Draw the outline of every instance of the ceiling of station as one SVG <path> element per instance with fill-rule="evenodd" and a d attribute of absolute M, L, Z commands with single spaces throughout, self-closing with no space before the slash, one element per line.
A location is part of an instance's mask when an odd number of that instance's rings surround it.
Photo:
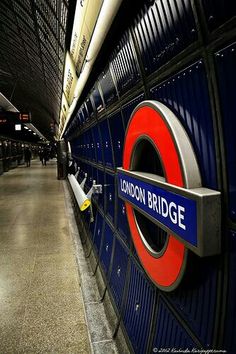
<path fill-rule="evenodd" d="M 1 0 L 0 11 L 0 92 L 4 95 L 16 106 L 19 111 L 30 111 L 33 123 L 41 133 L 50 138 L 54 135 L 52 128 L 54 123 L 58 124 L 63 81 L 63 72 L 66 49 L 66 37 L 70 20 L 69 13 L 71 4 L 75 0 Z"/>

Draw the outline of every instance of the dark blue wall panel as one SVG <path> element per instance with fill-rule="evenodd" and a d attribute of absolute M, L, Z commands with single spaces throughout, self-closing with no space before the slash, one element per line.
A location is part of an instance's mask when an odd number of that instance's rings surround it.
<path fill-rule="evenodd" d="M 100 258 L 101 264 L 106 275 L 108 273 L 111 259 L 113 243 L 114 239 L 113 232 L 109 225 L 106 222 L 105 224 L 103 242 L 101 248 L 101 254 Z"/>
<path fill-rule="evenodd" d="M 124 134 L 124 130 L 122 121 L 122 117 L 120 112 L 117 113 L 112 115 L 111 115 L 108 120 L 110 128 L 112 142 L 113 144 L 115 167 L 121 167 L 122 165 L 123 154 Z"/>
<path fill-rule="evenodd" d="M 96 151 L 96 156 L 97 162 L 101 164 L 103 163 L 103 159 L 102 146 L 100 134 L 99 128 L 96 124 L 92 129 L 93 133 L 93 137 Z"/>
<path fill-rule="evenodd" d="M 191 267 L 195 267 L 194 272 L 190 279 L 188 279 L 188 287 L 184 286 L 180 286 L 177 290 L 168 295 L 169 300 L 174 304 L 179 313 L 186 321 L 191 329 L 204 345 L 204 347 L 210 346 L 212 342 L 214 324 L 215 322 L 215 311 L 217 291 L 217 264 L 215 260 L 202 259 L 197 265 L 194 265 L 194 261 L 190 262 Z"/>
<path fill-rule="evenodd" d="M 83 123 L 84 123 L 88 122 L 89 118 L 89 116 L 86 105 L 84 102 L 81 106 L 81 109 L 83 117 Z"/>
<path fill-rule="evenodd" d="M 91 146 L 91 158 L 92 162 L 96 162 L 97 161 L 96 148 L 96 144 L 94 138 L 93 129 L 91 129 L 91 139 L 92 137 Z"/>
<path fill-rule="evenodd" d="M 81 109 L 80 109 L 77 114 L 76 117 L 78 124 L 79 128 L 80 126 L 81 128 L 84 123 L 84 117 Z"/>
<path fill-rule="evenodd" d="M 152 352 L 165 348 L 170 348 L 170 350 L 174 348 L 178 350 L 185 350 L 187 347 L 190 351 L 194 348 L 197 348 L 197 345 L 189 335 L 183 327 L 181 323 L 176 319 L 171 311 L 161 299 L 158 306 L 158 312 L 156 322 L 157 323 L 153 341 L 151 349 Z"/>
<path fill-rule="evenodd" d="M 215 189 L 217 188 L 216 163 L 216 158 L 213 125 L 206 74 L 203 62 L 201 61 L 193 64 L 184 70 L 173 76 L 161 84 L 151 89 L 151 94 L 152 98 L 162 102 L 174 111 L 188 133 L 196 153 L 204 186 Z"/>
<path fill-rule="evenodd" d="M 231 218 L 236 221 L 236 148 L 236 141 L 235 137 L 236 127 L 236 108 L 235 93 L 236 71 L 236 45 L 235 43 L 230 46 L 216 53 L 215 57 L 218 75 L 218 82 L 223 120 L 223 130 L 226 152 L 227 170 L 229 201 L 229 210 Z"/>
<path fill-rule="evenodd" d="M 98 206 L 102 209 L 104 209 L 104 197 L 105 199 L 104 190 L 105 178 L 103 170 L 97 169 L 97 184 L 99 184 L 103 186 L 103 192 L 99 194 L 96 194 L 95 196 Z"/>
<path fill-rule="evenodd" d="M 121 243 L 123 242 L 116 238 L 115 245 L 111 275 L 110 280 L 110 286 L 117 308 L 120 309 L 121 307 L 122 299 L 125 286 L 125 282 L 127 274 L 128 258 L 128 249 Z"/>
<path fill-rule="evenodd" d="M 235 334 L 236 322 L 236 284 L 235 280 L 236 268 L 236 231 L 231 230 L 229 234 L 229 248 L 231 252 L 229 259 L 229 273 L 228 284 L 227 305 L 227 313 L 225 330 L 224 347 L 228 353 L 234 353 L 236 346 L 236 338 Z M 224 289 L 226 295 L 227 289 Z"/>
<path fill-rule="evenodd" d="M 87 145 L 89 150 L 89 154 L 88 156 L 89 160 L 94 161 L 96 160 L 96 153 L 94 139 L 93 135 L 93 131 L 91 130 L 90 129 L 87 133 Z"/>
<path fill-rule="evenodd" d="M 92 102 L 92 98 L 91 96 L 87 98 L 86 101 L 86 105 L 88 113 L 89 119 L 90 122 L 91 120 L 94 116 L 94 110 Z"/>
<path fill-rule="evenodd" d="M 126 214 L 126 209 L 125 204 L 123 200 L 119 198 L 117 198 L 117 227 L 124 240 L 126 240 L 126 242 L 129 242 L 130 238 L 130 234 L 127 217 Z"/>
<path fill-rule="evenodd" d="M 177 54 L 179 53 L 191 43 L 197 39 L 197 32 L 192 10 L 191 3 L 189 0 L 174 1 L 166 0 L 156 0 L 151 8 L 145 7 L 143 11 L 135 21 L 134 29 L 138 45 L 141 52 L 145 73 L 151 73 L 160 67 Z"/>
<path fill-rule="evenodd" d="M 105 212 L 107 216 L 111 221 L 114 225 L 115 211 L 115 204 L 116 200 L 115 189 L 115 176 L 108 173 L 106 173 L 105 177 L 105 181 L 104 192 L 106 201 L 105 202 Z"/>
<path fill-rule="evenodd" d="M 104 121 L 103 121 L 99 124 L 100 128 L 102 142 L 102 146 L 104 155 L 104 162 L 106 167 L 113 168 L 114 166 L 113 159 L 113 155 L 111 139 L 109 129 L 108 122 L 106 118 Z"/>
<path fill-rule="evenodd" d="M 224 23 L 232 18 L 236 15 L 236 4 L 234 0 L 216 0 L 218 1 L 210 0 L 203 0 L 203 5 L 204 7 L 207 24 L 210 31 L 215 29 Z"/>
<path fill-rule="evenodd" d="M 116 49 L 113 54 L 111 63 L 114 74 L 116 81 L 119 93 L 121 95 L 133 86 L 137 82 L 140 80 L 140 75 L 137 60 L 132 42 L 130 33 L 128 32 L 124 34 L 124 35 Z"/>
<path fill-rule="evenodd" d="M 155 297 L 155 292 L 154 287 L 146 277 L 142 270 L 136 265 L 135 261 L 131 261 L 130 281 L 129 285 L 127 302 L 125 308 L 123 321 L 130 340 L 134 348 L 135 352 L 142 354 L 146 352 L 148 339 L 150 331 L 151 322 L 154 303 Z"/>
<path fill-rule="evenodd" d="M 101 215 L 100 212 L 97 213 L 96 226 L 94 234 L 94 244 L 96 252 L 99 254 L 100 248 L 102 242 L 104 219 L 102 215 Z"/>
<path fill-rule="evenodd" d="M 99 79 L 99 83 L 101 88 L 101 91 L 103 95 L 104 101 L 106 106 L 108 106 L 116 100 L 118 99 L 117 92 L 115 87 L 114 80 L 113 80 L 109 66 L 108 66 L 102 74 Z"/>
<path fill-rule="evenodd" d="M 93 179 L 103 186 L 103 194 L 93 195 L 95 222 L 91 224 L 89 211 L 79 216 L 85 224 L 93 245 L 115 304 L 134 353 L 149 354 L 161 348 L 222 348 L 236 353 L 235 331 L 236 325 L 235 287 L 236 263 L 235 251 L 236 209 L 236 148 L 235 137 L 236 125 L 235 84 L 236 80 L 235 35 L 233 28 L 235 21 L 235 2 L 231 0 L 222 1 L 204 0 L 146 0 L 131 4 L 130 23 L 111 49 L 110 57 L 90 79 L 85 102 L 80 104 L 64 136 L 71 141 L 73 157 L 81 168 L 78 179 L 80 183 L 87 172 L 86 192 L 90 188 Z M 133 245 L 126 214 L 125 203 L 117 196 L 116 168 L 121 166 L 126 127 L 133 111 L 142 100 L 157 100 L 169 107 L 175 114 L 185 129 L 192 143 L 200 169 L 203 186 L 222 191 L 222 230 L 231 230 L 228 235 L 222 234 L 222 256 L 200 258 L 189 252 L 185 276 L 176 290 L 166 293 L 153 285 L 140 264 Z M 204 12 L 203 18 L 198 17 Z"/>
<path fill-rule="evenodd" d="M 95 108 L 98 113 L 102 111 L 104 109 L 104 105 L 102 97 L 99 90 L 98 85 L 95 85 L 95 86 L 92 91 L 91 96 L 92 99 L 94 103 Z"/>
<path fill-rule="evenodd" d="M 122 107 L 123 119 L 125 129 L 127 128 L 128 122 L 130 118 L 131 114 L 136 106 L 141 102 L 144 100 L 144 94 L 140 94 Z"/>

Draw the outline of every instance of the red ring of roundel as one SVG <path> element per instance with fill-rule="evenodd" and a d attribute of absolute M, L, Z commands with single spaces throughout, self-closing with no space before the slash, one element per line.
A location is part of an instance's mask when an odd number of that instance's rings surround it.
<path fill-rule="evenodd" d="M 151 107 L 147 106 L 142 106 L 134 113 L 129 122 L 126 135 L 123 158 L 123 169 L 130 170 L 132 154 L 137 141 L 141 136 L 145 135 L 149 137 L 159 152 L 165 172 L 167 182 L 177 186 L 183 187 L 184 185 L 178 153 L 167 125 L 159 112 Z M 174 288 L 178 282 L 185 264 L 185 254 L 186 250 L 184 245 L 172 235 L 168 235 L 168 243 L 164 252 L 157 258 L 151 255 L 146 248 L 141 238 L 136 224 L 132 206 L 126 202 L 126 212 L 134 244 L 140 260 L 144 268 L 151 279 L 157 286 L 163 289 Z"/>

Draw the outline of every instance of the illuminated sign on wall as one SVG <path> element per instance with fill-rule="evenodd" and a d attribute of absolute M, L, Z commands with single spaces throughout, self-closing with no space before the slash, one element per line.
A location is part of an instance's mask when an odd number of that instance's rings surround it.
<path fill-rule="evenodd" d="M 68 111 L 69 107 L 67 100 L 64 93 L 62 95 L 61 106 L 61 110 L 64 115 L 67 116 Z"/>
<path fill-rule="evenodd" d="M 15 124 L 15 131 L 21 131 L 21 124 Z"/>
<path fill-rule="evenodd" d="M 99 0 L 95 1 L 91 0 L 87 0 L 83 1 L 77 1 L 77 5 L 76 7 L 74 24 L 72 33 L 72 37 L 70 50 L 71 56 L 76 66 L 77 73 L 80 72 L 86 55 L 88 48 L 93 32 L 96 22 L 98 16 L 103 2 L 103 0 Z"/>
<path fill-rule="evenodd" d="M 69 52 L 67 52 L 65 62 L 64 78 L 63 87 L 63 91 L 68 104 L 69 106 L 72 103 L 75 89 L 77 81 L 78 80 L 77 77 L 74 64 L 70 56 Z"/>
<path fill-rule="evenodd" d="M 0 120 L 9 123 L 19 123 L 17 122 L 26 123 L 30 123 L 31 121 L 31 113 L 29 112 L 20 112 L 4 111 L 5 112 L 0 112 Z"/>
<path fill-rule="evenodd" d="M 29 112 L 21 112 L 19 117 L 21 122 L 24 123 L 30 123 L 31 121 L 31 113 Z"/>
<path fill-rule="evenodd" d="M 123 158 L 123 169 L 118 169 L 118 194 L 126 203 L 126 211 L 131 233 L 138 256 L 145 270 L 154 283 L 160 288 L 167 291 L 175 289 L 184 275 L 189 249 L 201 257 L 218 254 L 220 250 L 220 226 L 221 222 L 220 199 L 220 192 L 207 189 L 202 187 L 201 178 L 196 158 L 190 141 L 183 127 L 172 111 L 160 102 L 154 101 L 145 101 L 138 105 L 132 114 L 127 128 Z M 142 165 L 149 156 L 142 156 L 138 147 L 142 142 L 151 144 L 160 161 L 164 175 L 160 176 L 142 170 Z M 149 236 L 146 232 L 147 228 L 136 212 L 140 212 L 141 217 L 149 220 L 167 233 L 165 244 L 161 250 L 156 250 L 153 245 L 159 234 Z M 135 165 L 139 167 L 135 172 Z"/>

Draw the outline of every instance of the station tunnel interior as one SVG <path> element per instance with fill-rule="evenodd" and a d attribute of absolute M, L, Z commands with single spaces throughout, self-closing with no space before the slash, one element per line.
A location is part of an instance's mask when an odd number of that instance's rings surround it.
<path fill-rule="evenodd" d="M 79 211 L 74 198 L 74 206 L 80 234 L 100 282 L 101 293 L 110 300 L 115 319 L 113 329 L 115 336 L 121 329 L 131 353 L 152 353 L 162 348 L 219 349 L 232 353 L 236 351 L 236 295 L 235 276 L 236 254 L 236 142 L 235 138 L 236 124 L 235 84 L 236 76 L 236 6 L 233 0 L 218 1 L 198 0 L 137 0 L 116 0 L 111 6 L 111 0 L 99 0 L 93 8 L 93 1 L 59 0 L 1 0 L 0 11 L 0 94 L 0 154 L 0 175 L 21 163 L 14 156 L 22 154 L 22 143 L 38 146 L 63 142 L 75 169 L 79 167 L 78 178 L 80 184 L 87 175 L 84 189 L 87 194 L 94 181 L 102 186 L 103 192 L 92 196 L 94 222 L 91 222 L 91 210 Z M 221 192 L 221 254 L 203 258 L 189 255 L 186 261 L 186 275 L 176 289 L 164 291 L 151 280 L 135 248 L 127 215 L 127 205 L 118 195 L 117 169 L 123 166 L 126 135 L 132 114 L 138 105 L 144 101 L 159 101 L 174 113 L 183 128 L 194 150 L 203 187 Z M 143 135 L 136 147 L 130 170 L 156 175 L 165 179 L 165 170 L 159 153 L 150 141 Z M 156 258 L 167 248 L 169 240 L 168 232 L 155 224 L 135 209 L 135 218 L 140 229 Z M 92 27 L 88 30 L 76 21 L 82 12 Z M 107 7 L 106 31 L 97 28 Z M 29 119 L 25 122 L 34 127 L 30 132 L 24 128 L 23 114 Z M 12 165 L 4 165 L 4 157 L 12 158 Z M 21 131 L 14 130 L 16 122 L 22 125 Z M 77 41 L 78 49 L 72 46 Z M 189 272 L 192 278 L 188 283 Z"/>

